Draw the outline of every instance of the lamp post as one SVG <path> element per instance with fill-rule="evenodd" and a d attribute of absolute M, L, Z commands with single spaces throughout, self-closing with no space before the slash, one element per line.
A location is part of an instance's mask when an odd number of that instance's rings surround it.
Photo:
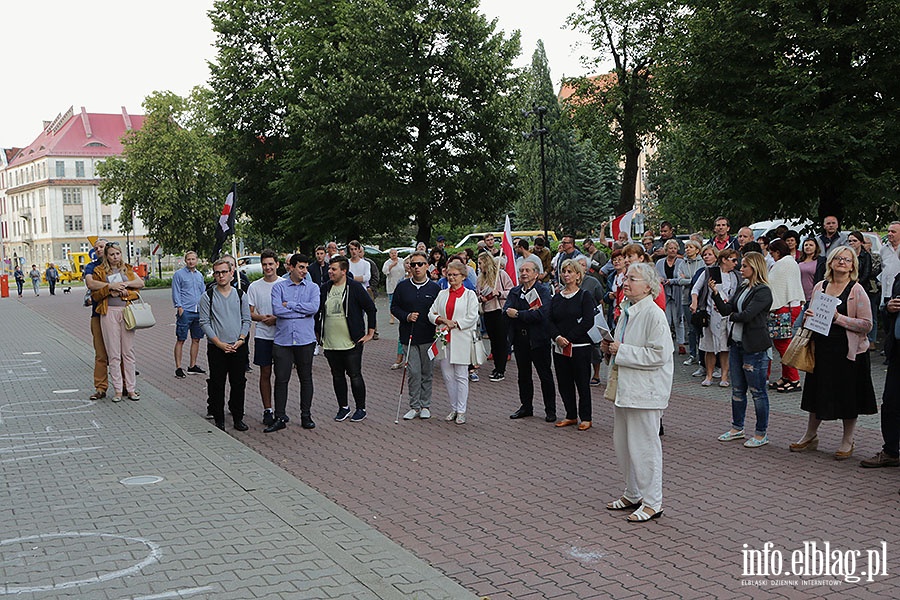
<path fill-rule="evenodd" d="M 548 109 L 533 102 L 531 110 L 523 110 L 523 116 L 538 116 L 538 128 L 534 128 L 529 132 L 522 133 L 524 138 L 529 140 L 539 137 L 540 145 L 541 181 L 542 190 L 543 218 L 544 240 L 548 247 L 550 243 L 548 232 L 548 202 L 546 182 L 545 149 L 545 136 L 549 133 L 548 129 L 544 127 L 543 119 Z"/>

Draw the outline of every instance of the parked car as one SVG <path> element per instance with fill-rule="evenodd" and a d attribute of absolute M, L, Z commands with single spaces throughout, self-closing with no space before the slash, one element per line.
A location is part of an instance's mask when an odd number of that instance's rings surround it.
<path fill-rule="evenodd" d="M 453 248 L 460 248 L 481 241 L 488 232 L 478 232 L 469 234 L 460 240 Z M 544 233 L 543 230 L 520 230 L 518 231 L 511 231 L 513 238 L 526 238 L 531 244 L 536 236 L 543 237 Z M 554 243 L 558 242 L 557 236 L 553 230 L 547 232 L 550 239 L 548 243 L 552 242 Z M 503 234 L 501 230 L 500 232 L 490 232 L 499 240 Z"/>
<path fill-rule="evenodd" d="M 237 258 L 238 270 L 242 271 L 248 275 L 253 274 L 262 274 L 261 260 L 259 255 L 250 255 Z"/>

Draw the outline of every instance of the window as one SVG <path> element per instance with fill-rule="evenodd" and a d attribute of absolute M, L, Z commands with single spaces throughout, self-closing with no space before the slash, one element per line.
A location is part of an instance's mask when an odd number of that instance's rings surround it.
<path fill-rule="evenodd" d="M 84 253 L 89 252 L 90 248 L 90 244 L 82 242 L 80 245 L 80 252 Z"/>
<path fill-rule="evenodd" d="M 48 229 L 47 217 L 43 216 L 42 218 L 41 216 L 41 223 L 42 233 L 47 233 Z"/>
<path fill-rule="evenodd" d="M 56 161 L 55 165 L 56 167 L 56 177 L 61 178 L 65 177 L 65 161 Z"/>
<path fill-rule="evenodd" d="M 102 231 L 112 231 L 112 220 L 111 215 L 102 215 Z"/>
<path fill-rule="evenodd" d="M 84 161 L 76 161 L 75 163 L 76 173 L 76 177 L 82 178 L 85 177 L 85 170 Z"/>
<path fill-rule="evenodd" d="M 45 189 L 40 189 L 38 192 L 39 202 L 39 206 L 45 206 L 46 204 L 46 198 Z"/>
<path fill-rule="evenodd" d="M 83 217 L 79 215 L 68 215 L 64 217 L 64 230 L 68 232 L 75 231 L 83 231 Z"/>
<path fill-rule="evenodd" d="M 82 192 L 81 188 L 66 188 L 62 188 L 63 202 L 64 205 L 78 205 L 82 204 Z"/>
<path fill-rule="evenodd" d="M 71 251 L 71 245 L 68 243 L 63 243 L 61 246 L 62 256 L 66 259 L 68 259 Z"/>

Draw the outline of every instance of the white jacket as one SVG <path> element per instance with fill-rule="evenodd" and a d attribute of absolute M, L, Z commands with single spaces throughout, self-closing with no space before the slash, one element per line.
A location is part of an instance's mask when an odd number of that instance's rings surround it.
<path fill-rule="evenodd" d="M 613 360 L 618 368 L 618 380 L 615 405 L 619 407 L 649 409 L 667 409 L 672 386 L 674 367 L 674 347 L 664 311 L 655 304 L 653 297 L 649 296 L 632 305 L 623 304 L 623 311 L 616 328 L 615 339 L 621 343 Z"/>
<path fill-rule="evenodd" d="M 471 350 L 479 319 L 479 302 L 474 292 L 464 288 L 464 293 L 456 302 L 452 319 L 458 322 L 459 329 L 451 330 L 449 344 L 443 348 L 438 344 L 440 351 L 439 358 L 449 357 L 451 364 L 462 364 L 467 365 L 471 363 Z M 429 312 L 428 319 L 435 324 L 438 317 L 447 318 L 446 308 L 449 297 L 449 288 L 439 292 Z"/>

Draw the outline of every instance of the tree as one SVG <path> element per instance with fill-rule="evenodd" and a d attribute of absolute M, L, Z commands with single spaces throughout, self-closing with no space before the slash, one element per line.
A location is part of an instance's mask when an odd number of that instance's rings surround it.
<path fill-rule="evenodd" d="M 202 127 L 206 118 L 202 92 L 197 91 L 192 97 L 184 98 L 170 92 L 157 92 L 147 97 L 143 104 L 147 116 L 141 129 L 125 134 L 122 158 L 111 158 L 99 165 L 98 170 L 101 179 L 99 193 L 105 203 L 121 202 L 120 225 L 125 230 L 132 229 L 132 214 L 136 215 L 147 227 L 151 238 L 160 243 L 167 252 L 175 254 L 194 249 L 202 256 L 209 254 L 214 244 L 214 232 L 217 218 L 230 183 L 223 158 L 216 153 L 211 134 Z"/>
<path fill-rule="evenodd" d="M 224 127 L 234 131 L 242 175 L 260 167 L 254 178 L 253 197 L 267 195 L 261 217 L 293 238 L 322 240 L 325 235 L 344 238 L 376 232 L 391 233 L 416 223 L 418 239 L 429 239 L 435 221 L 472 222 L 494 215 L 513 198 L 511 89 L 515 74 L 510 64 L 518 52 L 518 35 L 506 38 L 477 11 L 477 0 L 344 0 L 336 2 L 285 3 L 272 0 L 220 0 L 212 14 L 220 51 L 212 73 L 214 89 L 226 96 L 217 104 Z"/>
<path fill-rule="evenodd" d="M 605 153 L 613 151 L 623 162 L 622 180 L 616 212 L 620 214 L 630 210 L 634 203 L 639 167 L 638 161 L 645 142 L 657 133 L 664 121 L 653 76 L 659 57 L 661 40 L 671 25 L 672 13 L 669 0 L 582 0 L 569 21 L 570 26 L 587 33 L 598 56 L 587 63 L 597 66 L 608 57 L 613 58 L 614 70 L 607 76 L 572 78 L 565 82 L 575 90 L 566 102 L 578 129 Z"/>
<path fill-rule="evenodd" d="M 671 41 L 669 58 L 660 73 L 677 126 L 665 144 L 667 179 L 679 182 L 670 189 L 660 183 L 660 192 L 666 203 L 702 210 L 703 200 L 714 194 L 723 209 L 738 209 L 747 214 L 791 217 L 835 214 L 850 223 L 884 224 L 897 210 L 900 187 L 896 165 L 900 159 L 900 84 L 895 74 L 900 71 L 900 15 L 895 4 L 852 0 L 783 0 L 753 1 L 696 0 L 685 3 L 683 24 Z"/>
<path fill-rule="evenodd" d="M 532 59 L 531 69 L 523 76 L 524 84 L 521 94 L 523 102 L 546 108 L 543 120 L 545 135 L 545 156 L 547 183 L 549 227 L 559 232 L 587 232 L 592 224 L 596 225 L 615 203 L 619 190 L 610 191 L 610 184 L 619 178 L 614 160 L 603 158 L 589 143 L 578 139 L 570 118 L 562 112 L 557 96 L 554 91 L 543 43 L 539 40 Z M 543 224 L 543 201 L 541 180 L 540 141 L 536 138 L 519 141 L 516 151 L 516 169 L 519 179 L 519 188 L 516 212 L 519 222 Z M 538 117 L 528 117 L 523 125 L 538 128 Z"/>

